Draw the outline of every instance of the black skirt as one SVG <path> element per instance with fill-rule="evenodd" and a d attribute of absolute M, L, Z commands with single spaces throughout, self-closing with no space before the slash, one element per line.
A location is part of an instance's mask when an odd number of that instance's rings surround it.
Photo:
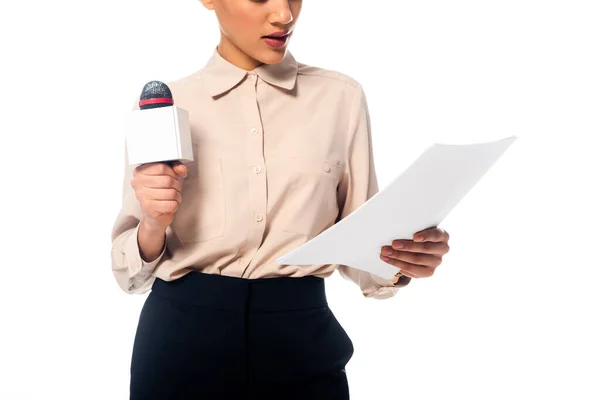
<path fill-rule="evenodd" d="M 349 399 L 349 390 L 345 367 L 355 351 L 352 342 L 329 308 L 326 300 L 324 279 L 312 276 L 297 278 L 284 277 L 255 279 L 247 279 L 202 273 L 194 271 L 169 283 L 157 278 L 142 308 L 134 342 L 131 366 L 130 399 L 266 399 L 334 400 Z"/>

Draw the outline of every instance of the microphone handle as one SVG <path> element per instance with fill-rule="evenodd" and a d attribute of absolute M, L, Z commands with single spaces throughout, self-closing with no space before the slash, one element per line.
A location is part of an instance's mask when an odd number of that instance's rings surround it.
<path fill-rule="evenodd" d="M 177 160 L 173 160 L 169 161 L 165 161 L 159 162 L 167 165 L 173 168 Z M 152 164 L 150 163 L 142 163 L 139 165 Z M 151 162 L 154 163 L 156 162 Z"/>

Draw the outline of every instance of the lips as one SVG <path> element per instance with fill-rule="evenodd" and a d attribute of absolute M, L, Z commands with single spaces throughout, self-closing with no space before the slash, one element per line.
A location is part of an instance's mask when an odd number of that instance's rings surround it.
<path fill-rule="evenodd" d="M 264 38 L 276 40 L 278 40 L 282 41 L 286 39 L 287 35 L 285 36 L 264 36 Z"/>
<path fill-rule="evenodd" d="M 289 32 L 275 32 L 269 35 L 263 36 L 263 38 L 267 38 L 283 40 L 284 39 L 291 33 Z"/>

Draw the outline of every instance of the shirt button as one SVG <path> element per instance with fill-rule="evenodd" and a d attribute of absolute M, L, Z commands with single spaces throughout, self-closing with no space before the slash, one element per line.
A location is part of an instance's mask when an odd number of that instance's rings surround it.
<path fill-rule="evenodd" d="M 327 164 L 325 164 L 324 167 L 325 172 L 330 172 L 331 169 L 329 165 Z"/>
<path fill-rule="evenodd" d="M 261 172 L 261 167 L 259 166 L 255 166 L 254 168 L 254 172 L 258 174 L 259 173 Z"/>
<path fill-rule="evenodd" d="M 253 134 L 256 135 L 258 132 L 259 131 L 255 128 L 253 128 L 249 131 Z"/>
<path fill-rule="evenodd" d="M 261 215 L 257 214 L 256 217 L 256 221 L 258 222 L 262 221 L 263 217 Z"/>
<path fill-rule="evenodd" d="M 239 264 L 242 264 L 244 262 L 243 258 L 239 258 L 238 261 Z"/>

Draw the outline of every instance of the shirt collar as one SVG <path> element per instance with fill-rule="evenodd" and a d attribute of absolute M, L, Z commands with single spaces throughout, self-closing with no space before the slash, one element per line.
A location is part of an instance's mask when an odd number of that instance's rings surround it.
<path fill-rule="evenodd" d="M 228 91 L 234 87 L 250 72 L 236 66 L 223 58 L 215 48 L 212 55 L 202 70 L 202 74 L 208 78 L 205 81 L 212 96 L 217 96 Z M 253 70 L 261 79 L 272 85 L 289 90 L 293 89 L 295 85 L 298 68 L 298 64 L 288 49 L 283 60 L 275 64 L 263 64 Z"/>

